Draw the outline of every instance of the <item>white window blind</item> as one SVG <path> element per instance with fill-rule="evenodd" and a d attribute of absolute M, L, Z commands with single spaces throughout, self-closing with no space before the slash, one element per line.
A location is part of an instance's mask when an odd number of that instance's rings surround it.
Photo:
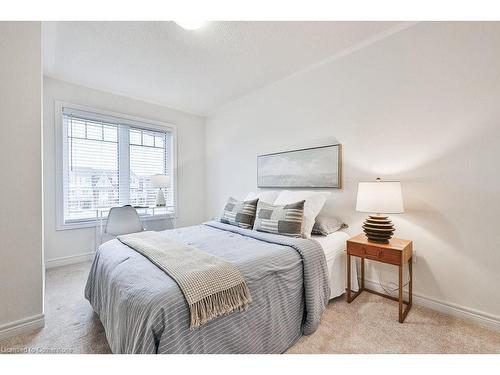
<path fill-rule="evenodd" d="M 95 221 L 97 210 L 125 204 L 136 206 L 154 206 L 156 199 L 157 189 L 151 188 L 150 176 L 156 174 L 165 174 L 170 176 L 173 181 L 173 161 L 172 134 L 170 130 L 152 126 L 139 122 L 62 107 L 63 149 L 63 224 L 82 223 Z M 172 209 L 168 212 L 175 212 L 173 182 L 169 188 L 164 189 L 167 205 Z"/>
<path fill-rule="evenodd" d="M 157 189 L 151 188 L 150 176 L 157 174 L 168 174 L 168 166 L 170 162 L 167 151 L 170 147 L 170 137 L 164 132 L 153 131 L 137 128 L 130 128 L 129 132 L 130 156 L 130 196 L 129 201 L 131 205 L 146 206 L 150 206 L 154 204 L 156 200 Z M 167 205 L 172 205 L 173 201 L 172 190 L 168 188 L 165 195 Z"/>

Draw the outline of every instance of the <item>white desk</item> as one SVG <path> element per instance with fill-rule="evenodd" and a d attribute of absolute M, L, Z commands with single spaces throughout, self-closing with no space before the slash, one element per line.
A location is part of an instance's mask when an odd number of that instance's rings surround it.
<path fill-rule="evenodd" d="M 169 220 L 172 228 L 176 228 L 176 218 L 175 213 L 174 206 L 165 206 L 161 207 L 155 206 L 135 206 L 135 208 L 140 217 L 141 221 L 158 220 Z M 104 231 L 105 224 L 108 215 L 111 208 L 107 208 L 105 209 L 97 209 L 96 212 L 95 239 L 95 249 L 96 251 L 102 242 Z"/>

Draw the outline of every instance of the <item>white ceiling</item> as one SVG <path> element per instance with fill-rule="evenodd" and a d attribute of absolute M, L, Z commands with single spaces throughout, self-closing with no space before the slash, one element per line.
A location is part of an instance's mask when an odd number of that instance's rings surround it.
<path fill-rule="evenodd" d="M 252 91 L 355 46 L 401 25 L 396 22 L 210 22 L 204 28 L 192 31 L 184 30 L 172 22 L 43 22 L 44 75 L 90 87 L 165 105 L 198 114 L 207 114 L 227 103 Z"/>

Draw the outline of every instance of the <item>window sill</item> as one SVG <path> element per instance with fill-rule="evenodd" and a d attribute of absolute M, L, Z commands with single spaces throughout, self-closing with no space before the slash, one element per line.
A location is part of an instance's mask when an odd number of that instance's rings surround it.
<path fill-rule="evenodd" d="M 56 231 L 61 231 L 78 229 L 89 228 L 97 228 L 100 224 L 100 219 L 94 219 L 92 220 L 87 220 L 77 221 L 69 223 L 59 224 L 56 225 Z M 140 218 L 141 221 L 170 220 L 178 218 L 176 213 L 170 213 L 172 214 L 160 215 L 141 215 Z M 102 220 L 103 224 L 106 223 L 106 219 L 104 217 Z"/>

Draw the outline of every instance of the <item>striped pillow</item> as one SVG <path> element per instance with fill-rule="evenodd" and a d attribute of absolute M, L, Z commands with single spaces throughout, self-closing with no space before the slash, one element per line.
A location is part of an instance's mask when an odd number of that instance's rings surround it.
<path fill-rule="evenodd" d="M 258 203 L 257 208 L 257 212 L 253 229 L 258 231 L 267 232 L 294 237 L 301 237 L 302 231 L 302 226 L 304 211 L 304 200 L 298 202 L 284 205 L 273 205 L 260 201 Z"/>
<path fill-rule="evenodd" d="M 231 197 L 230 197 L 224 208 L 220 221 L 223 223 L 237 226 L 246 229 L 252 229 L 254 223 L 256 210 L 258 199 L 247 201 L 239 201 Z"/>

